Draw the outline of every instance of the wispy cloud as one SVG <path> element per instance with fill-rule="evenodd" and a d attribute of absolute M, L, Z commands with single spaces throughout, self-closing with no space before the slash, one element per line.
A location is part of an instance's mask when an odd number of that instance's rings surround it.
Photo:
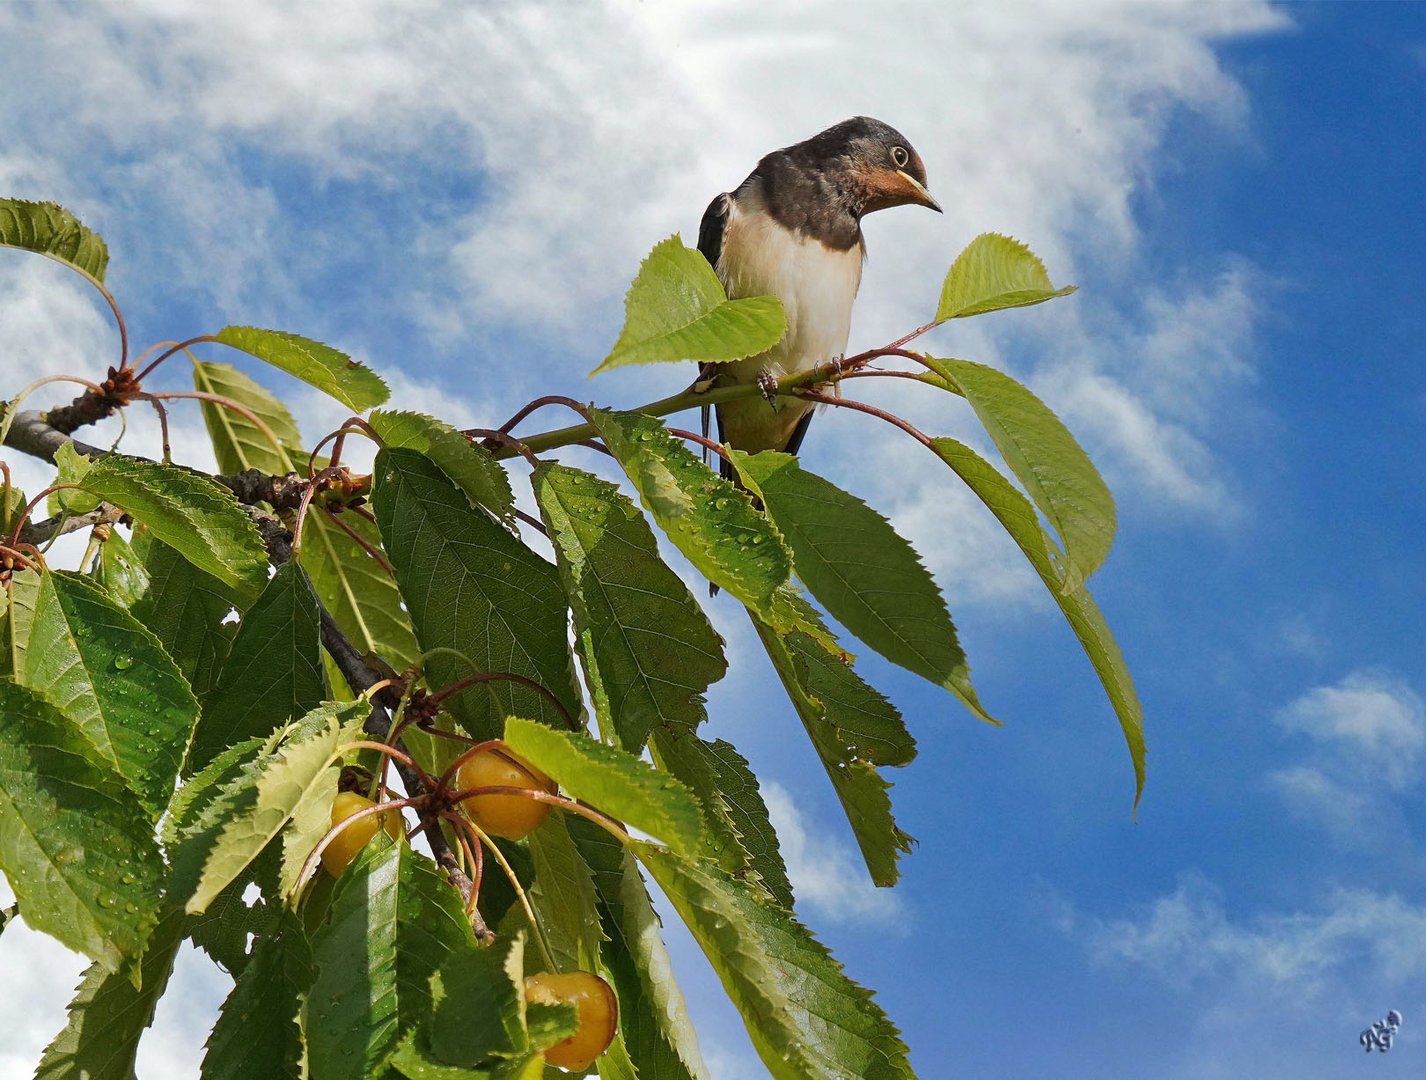
<path fill-rule="evenodd" d="M 772 823 L 778 834 L 782 853 L 799 907 L 808 906 L 823 917 L 833 920 L 876 924 L 883 932 L 896 929 L 909 930 L 904 904 L 899 894 L 873 886 L 859 856 L 850 846 L 822 831 L 819 824 L 810 823 L 786 788 L 771 781 L 763 783 L 762 790 Z"/>
<path fill-rule="evenodd" d="M 1414 904 L 1396 894 L 1354 889 L 1335 891 L 1313 909 L 1262 913 L 1245 920 L 1233 919 L 1225 895 L 1201 875 L 1187 874 L 1174 891 L 1153 901 L 1138 915 L 1114 919 L 1071 917 L 1062 922 L 1099 960 L 1145 967 L 1172 983 L 1211 978 L 1250 984 L 1274 993 L 1315 994 L 1332 984 L 1341 985 L 1354 969 L 1369 963 L 1397 984 L 1426 974 L 1426 905 Z"/>
<path fill-rule="evenodd" d="M 1402 799 L 1421 782 L 1423 751 L 1426 747 L 1426 706 L 1408 683 L 1381 671 L 1356 671 L 1332 685 L 1312 688 L 1279 712 L 1275 720 L 1284 731 L 1302 738 L 1299 763 L 1271 772 L 1266 781 L 1298 816 L 1326 827 L 1339 840 L 1370 844 L 1371 838 L 1401 831 Z"/>

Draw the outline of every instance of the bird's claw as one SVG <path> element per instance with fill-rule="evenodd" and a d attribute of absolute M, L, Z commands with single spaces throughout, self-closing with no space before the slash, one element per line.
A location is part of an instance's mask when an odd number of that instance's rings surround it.
<path fill-rule="evenodd" d="M 759 389 L 769 405 L 773 405 L 777 396 L 778 380 L 771 370 L 764 368 L 758 372 L 757 381 Z"/>

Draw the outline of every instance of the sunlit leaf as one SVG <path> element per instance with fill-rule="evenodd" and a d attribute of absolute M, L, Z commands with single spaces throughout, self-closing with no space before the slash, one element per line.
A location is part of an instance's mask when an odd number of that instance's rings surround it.
<path fill-rule="evenodd" d="M 661 923 L 650 902 L 648 892 L 633 856 L 617 839 L 584 818 L 570 817 L 566 823 L 586 864 L 590 868 L 599 898 L 605 938 L 600 948 L 603 965 L 619 1000 L 619 1042 L 640 1076 L 674 1080 L 707 1080 L 708 1073 L 661 935 Z"/>
<path fill-rule="evenodd" d="M 324 706 L 316 715 L 324 722 L 311 737 L 291 739 L 269 757 L 261 759 L 255 785 L 255 798 L 228 817 L 205 859 L 202 874 L 192 895 L 185 900 L 188 913 L 201 913 L 283 829 L 306 805 L 324 805 L 328 814 L 337 789 L 336 749 L 345 731 L 343 724 L 366 711 L 362 703 Z M 304 849 L 299 842 L 297 851 L 285 851 L 282 890 L 286 894 L 296 882 L 297 872 L 311 844 Z"/>
<path fill-rule="evenodd" d="M 964 360 L 927 358 L 932 367 L 966 397 L 1011 470 L 1059 535 L 1066 554 L 1061 589 L 1073 592 L 1101 564 L 1110 547 L 1115 529 L 1116 513 L 1112 496 L 1087 454 L 1051 410 L 1024 386 L 991 367 Z"/>
<path fill-rule="evenodd" d="M 895 708 L 850 669 L 804 634 L 794 633 L 783 637 L 766 625 L 755 621 L 756 628 L 826 770 L 853 831 L 875 885 L 890 886 L 898 879 L 897 857 L 910 849 L 912 838 L 897 826 L 892 816 L 887 783 L 876 769 L 882 765 L 905 765 L 914 755 L 914 745 Z"/>
<path fill-rule="evenodd" d="M 737 467 L 755 491 L 760 493 L 769 515 L 793 551 L 795 573 L 834 619 L 886 658 L 949 690 L 979 718 L 995 723 L 981 705 L 970 681 L 969 669 L 940 590 L 915 551 L 877 511 L 825 479 L 801 468 L 794 456 L 772 452 L 749 455 L 735 452 Z"/>
<path fill-rule="evenodd" d="M 198 702 L 156 637 L 96 585 L 79 575 L 46 572 L 42 579 L 31 628 L 23 683 L 43 693 L 90 742 L 95 756 L 125 780 L 155 822 L 166 808 L 198 714 Z"/>
<path fill-rule="evenodd" d="M 757 781 L 746 760 L 725 740 L 709 742 L 699 738 L 690 727 L 669 726 L 658 729 L 650 743 L 655 763 L 690 787 L 705 811 L 704 853 L 728 871 L 750 876 L 761 882 L 775 901 L 791 910 L 794 900 L 777 838 Z"/>
<path fill-rule="evenodd" d="M 1131 756 L 1135 774 L 1135 806 L 1141 794 L 1145 777 L 1145 752 L 1142 709 L 1121 652 L 1089 591 L 1084 587 L 1068 593 L 1061 586 L 1062 575 L 1056 561 L 1060 554 L 1041 526 L 1031 503 L 997 470 L 967 446 L 948 438 L 932 439 L 934 451 L 951 466 L 999 520 L 1042 579 L 1062 611 L 1089 658 L 1119 719 Z"/>
<path fill-rule="evenodd" d="M 383 403 L 390 396 L 385 382 L 369 368 L 336 349 L 319 342 L 288 332 L 241 326 L 227 326 L 214 335 L 218 341 L 263 360 L 313 386 L 358 412 Z"/>
<path fill-rule="evenodd" d="M 307 1038 L 313 1080 L 365 1080 L 393 1051 L 404 1032 L 429 1018 L 432 1007 L 430 978 L 455 953 L 475 949 L 475 939 L 457 894 L 430 860 L 415 853 L 408 844 L 383 841 L 380 830 L 339 880 L 328 921 L 315 933 L 311 947 L 317 975 L 305 1001 L 301 1022 Z"/>
<path fill-rule="evenodd" d="M 753 506 L 747 493 L 716 474 L 670 434 L 658 419 L 640 414 L 591 409 L 591 418 L 607 445 L 635 487 L 645 508 L 683 554 L 710 580 L 753 609 L 772 618 L 775 594 L 791 573 L 791 557 L 779 534 Z"/>
<path fill-rule="evenodd" d="M 506 722 L 504 739 L 512 751 L 556 780 L 565 793 L 661 840 L 681 852 L 695 852 L 700 841 L 702 818 L 697 801 L 684 785 L 628 753 L 581 734 L 556 730 L 512 715 Z"/>
<path fill-rule="evenodd" d="M 765 901 L 708 863 L 689 861 L 641 841 L 633 849 L 689 927 L 741 1015 L 757 1052 L 773 1077 L 790 1080 L 854 1077 L 867 1080 L 913 1076 L 900 1035 L 867 991 L 847 978 L 825 948 L 784 909 Z"/>
<path fill-rule="evenodd" d="M 786 333 L 786 319 L 777 297 L 763 296 L 730 301 L 711 266 L 698 250 L 685 247 L 677 234 L 657 244 L 645 259 L 625 298 L 625 322 L 617 343 L 594 372 L 632 363 L 690 360 L 709 362 L 731 361 L 760 353 L 777 343 Z"/>
<path fill-rule="evenodd" d="M 87 491 L 119 507 L 149 527 L 154 537 L 172 546 L 197 567 L 212 575 L 245 599 L 256 595 L 267 581 L 267 554 L 255 526 L 230 492 L 205 475 L 184 468 L 114 455 L 93 463 L 81 481 Z"/>
<path fill-rule="evenodd" d="M 1032 305 L 1075 291 L 1075 285 L 1054 290 L 1042 263 L 1026 246 L 1012 238 L 987 232 L 975 238 L 954 261 L 944 281 L 936 315 L 937 321 L 974 315 L 995 310 Z"/>
<path fill-rule="evenodd" d="M 103 282 L 108 259 L 107 246 L 101 237 L 87 228 L 68 210 L 52 202 L 35 202 L 11 198 L 0 198 L 0 245 L 20 248 L 42 254 L 68 265 L 97 282 Z"/>
<path fill-rule="evenodd" d="M 56 708 L 34 690 L 0 678 L 0 866 L 21 905 L 27 923 L 113 971 L 141 954 L 157 917 L 162 866 L 149 816 L 115 771 L 94 760 L 91 745 Z"/>
<path fill-rule="evenodd" d="M 371 414 L 368 421 L 386 446 L 415 450 L 429 457 L 466 495 L 474 507 L 483 507 L 509 527 L 514 527 L 514 498 L 506 471 L 487 450 L 474 444 L 465 435 L 441 421 L 421 413 L 381 410 Z"/>
<path fill-rule="evenodd" d="M 505 715 L 516 713 L 566 728 L 581 712 L 581 699 L 574 685 L 568 638 L 568 609 L 557 570 L 484 513 L 473 510 L 464 494 L 433 461 L 409 449 L 386 449 L 377 454 L 372 502 L 385 545 L 423 650 L 450 649 L 464 655 L 469 664 L 446 652 L 432 655 L 425 666 L 426 683 L 435 690 L 477 673 L 509 672 L 535 681 L 551 693 L 563 709 L 527 686 L 506 679 L 477 684 L 447 698 L 445 704 L 471 734 L 481 738 L 498 736 Z"/>
<path fill-rule="evenodd" d="M 274 395 L 244 373 L 230 365 L 216 362 L 193 361 L 193 383 L 196 391 L 226 398 L 244 407 L 267 427 L 267 433 L 244 414 L 206 400 L 200 404 L 221 473 L 235 473 L 251 468 L 273 475 L 282 475 L 297 470 L 299 463 L 293 455 L 302 442 L 297 426 L 286 406 Z M 304 455 L 300 465 L 306 467 Z"/>
<path fill-rule="evenodd" d="M 659 557 L 654 536 L 639 510 L 611 483 L 586 472 L 556 463 L 542 463 L 533 474 L 534 491 L 553 544 L 574 614 L 575 630 L 602 731 L 613 732 L 626 749 L 638 753 L 652 727 L 665 723 L 697 724 L 703 717 L 702 693 L 727 670 L 720 640 L 683 582 Z"/>

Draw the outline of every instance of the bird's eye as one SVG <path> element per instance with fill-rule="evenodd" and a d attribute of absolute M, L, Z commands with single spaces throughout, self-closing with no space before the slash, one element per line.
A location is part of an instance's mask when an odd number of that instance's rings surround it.
<path fill-rule="evenodd" d="M 909 155 L 906 149 L 900 146 L 894 146 L 890 152 L 891 159 L 897 168 L 904 168 L 907 164 L 909 160 Z"/>

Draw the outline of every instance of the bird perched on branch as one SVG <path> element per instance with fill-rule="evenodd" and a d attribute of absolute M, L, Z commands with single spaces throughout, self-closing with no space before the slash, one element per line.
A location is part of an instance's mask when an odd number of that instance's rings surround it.
<path fill-rule="evenodd" d="M 699 380 L 725 386 L 801 372 L 844 354 L 866 251 L 860 223 L 864 214 L 899 205 L 916 204 L 941 212 L 928 190 L 922 160 L 904 136 L 886 124 L 868 117 L 853 117 L 805 141 L 767 154 L 737 189 L 717 196 L 707 208 L 700 226 L 698 248 L 714 268 L 730 299 L 772 294 L 781 300 L 789 326 L 783 339 L 766 352 L 739 361 L 705 366 Z M 770 449 L 796 453 L 805 435 L 814 406 L 796 399 L 755 396 L 717 405 L 719 440 L 747 453 Z M 732 474 L 725 460 L 723 475 Z"/>

